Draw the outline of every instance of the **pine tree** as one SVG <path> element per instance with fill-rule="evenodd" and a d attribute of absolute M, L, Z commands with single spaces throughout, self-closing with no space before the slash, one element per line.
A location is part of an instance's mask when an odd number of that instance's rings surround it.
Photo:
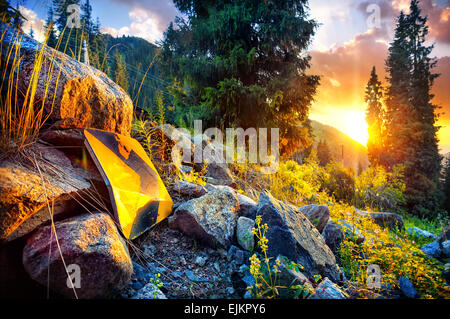
<path fill-rule="evenodd" d="M 433 47 L 425 45 L 428 28 L 426 24 L 427 19 L 421 15 L 417 0 L 412 0 L 410 7 L 410 13 L 406 16 L 402 11 L 397 22 L 394 40 L 389 49 L 389 56 L 386 62 L 389 85 L 386 96 L 386 144 L 389 156 L 388 161 L 390 167 L 402 163 L 405 167 L 405 177 L 407 204 L 409 211 L 420 216 L 431 215 L 437 213 L 442 195 L 440 189 L 440 166 L 441 158 L 438 152 L 437 128 L 435 124 L 437 118 L 436 107 L 430 102 L 433 96 L 430 92 L 433 82 L 436 77 L 431 71 L 435 64 L 435 60 L 429 57 Z"/>
<path fill-rule="evenodd" d="M 15 19 L 20 15 L 23 20 L 23 17 L 18 10 L 13 8 L 8 0 L 0 0 L 0 20 L 9 23 L 14 24 Z"/>
<path fill-rule="evenodd" d="M 55 23 L 54 20 L 54 12 L 53 7 L 51 4 L 48 9 L 47 15 L 47 19 L 45 24 L 45 28 L 47 35 L 47 45 L 51 47 L 55 48 L 57 44 L 57 39 L 54 28 Z"/>
<path fill-rule="evenodd" d="M 72 13 L 67 11 L 69 6 L 74 4 L 79 6 L 79 0 L 53 0 L 53 7 L 55 15 L 55 24 L 57 28 L 59 34 L 59 38 L 62 37 L 62 39 L 59 39 L 61 43 L 60 46 L 60 51 L 61 51 L 76 59 L 78 59 L 81 53 L 82 36 L 82 32 L 81 28 L 73 27 L 68 27 L 68 20 Z"/>
<path fill-rule="evenodd" d="M 175 102 L 187 111 L 199 105 L 203 111 L 204 119 L 214 126 L 233 127 L 276 127 L 280 128 L 281 154 L 287 156 L 291 153 L 307 147 L 303 142 L 310 143 L 306 128 L 302 128 L 301 124 L 306 120 L 312 100 L 319 82 L 319 77 L 306 74 L 310 64 L 310 57 L 306 52 L 318 23 L 308 18 L 307 1 L 303 0 L 248 0 L 238 1 L 220 0 L 216 1 L 204 0 L 174 0 L 175 6 L 187 17 L 186 21 L 177 19 L 177 28 L 172 25 L 167 29 L 162 47 L 162 68 L 171 78 L 184 79 L 180 84 L 185 92 L 181 98 L 177 97 Z"/>
<path fill-rule="evenodd" d="M 394 39 L 389 48 L 389 55 L 386 62 L 387 80 L 389 84 L 387 90 L 385 102 L 386 104 L 386 122 L 385 143 L 387 150 L 387 161 L 390 167 L 405 162 L 408 156 L 412 156 L 409 142 L 412 133 L 410 129 L 409 122 L 412 107 L 409 100 L 409 89 L 411 66 L 411 62 L 408 49 L 407 32 L 407 23 L 405 14 L 401 12 L 397 22 Z"/>
<path fill-rule="evenodd" d="M 106 48 L 106 44 L 100 30 L 101 26 L 98 16 L 94 25 L 93 23 L 92 30 L 92 35 L 89 42 L 89 51 L 91 66 L 100 70 L 108 74 L 109 72 L 109 66 L 107 62 L 103 63 L 104 58 L 107 50 Z"/>
<path fill-rule="evenodd" d="M 317 156 L 319 163 L 321 166 L 325 166 L 329 163 L 333 161 L 333 157 L 327 144 L 326 141 L 320 141 L 317 146 Z"/>
<path fill-rule="evenodd" d="M 436 59 L 429 57 L 434 47 L 424 45 L 428 34 L 427 17 L 422 17 L 417 0 L 412 0 L 408 17 L 409 33 L 409 47 L 412 63 L 410 100 L 413 107 L 412 118 L 412 124 L 415 134 L 411 137 L 414 144 L 414 154 L 408 160 L 405 170 L 406 183 L 407 187 L 408 203 L 418 215 L 427 215 L 438 211 L 442 195 L 440 182 L 441 172 L 441 162 L 442 158 L 439 153 L 437 136 L 438 128 L 435 124 L 438 118 L 437 106 L 431 103 L 432 97 L 431 88 L 435 79 L 438 75 L 431 72 L 436 63 Z"/>
<path fill-rule="evenodd" d="M 11 25 L 18 30 L 22 30 L 22 28 L 25 18 L 20 14 L 16 14 L 12 17 L 11 21 Z M 18 0 L 16 4 L 15 12 L 20 12 L 19 7 L 24 4 L 24 1 Z"/>
<path fill-rule="evenodd" d="M 82 12 L 81 18 L 83 31 L 87 34 L 89 40 L 93 35 L 94 33 L 94 24 L 92 18 L 92 8 L 89 0 L 86 0 L 84 4 L 83 4 L 81 8 Z"/>
<path fill-rule="evenodd" d="M 369 138 L 367 144 L 368 155 L 371 165 L 377 165 L 382 164 L 383 150 L 383 126 L 384 114 L 382 102 L 383 90 L 381 83 L 378 79 L 375 66 L 374 66 L 371 73 L 370 79 L 366 87 L 365 100 L 368 106 L 366 114 L 366 120 L 368 124 Z"/>
<path fill-rule="evenodd" d="M 34 31 L 31 25 L 30 28 L 28 35 L 32 38 L 34 39 Z"/>
<path fill-rule="evenodd" d="M 116 48 L 114 56 L 114 81 L 120 86 L 127 92 L 128 92 L 128 75 L 125 62 L 122 56 Z"/>

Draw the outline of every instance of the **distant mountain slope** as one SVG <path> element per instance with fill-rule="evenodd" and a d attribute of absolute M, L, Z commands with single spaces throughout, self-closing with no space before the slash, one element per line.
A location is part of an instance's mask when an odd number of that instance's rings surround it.
<path fill-rule="evenodd" d="M 139 103 L 138 107 L 146 109 L 150 109 L 154 103 L 156 91 L 160 90 L 165 91 L 166 84 L 161 78 L 156 63 L 151 64 L 159 47 L 144 39 L 132 36 L 113 37 L 104 33 L 103 38 L 109 52 L 107 59 L 109 67 L 109 74 L 110 78 L 114 79 L 116 70 L 114 58 L 114 54 L 116 50 L 123 56 L 128 77 L 128 93 L 133 100 L 139 92 Z M 147 74 L 146 72 L 150 65 L 152 65 Z M 145 74 L 145 80 L 142 82 Z"/>
<path fill-rule="evenodd" d="M 326 142 L 336 161 L 342 160 L 342 154 L 343 152 L 344 166 L 351 167 L 358 173 L 358 163 L 361 163 L 362 168 L 366 169 L 369 165 L 367 154 L 367 148 L 354 140 L 344 133 L 333 127 L 313 120 L 311 120 L 311 126 L 313 130 L 314 138 L 314 147 L 317 147 L 318 142 L 322 140 Z"/>

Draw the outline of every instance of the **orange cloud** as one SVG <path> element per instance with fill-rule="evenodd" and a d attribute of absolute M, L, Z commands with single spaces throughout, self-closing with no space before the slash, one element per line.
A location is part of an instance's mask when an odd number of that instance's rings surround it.
<path fill-rule="evenodd" d="M 388 46 L 385 31 L 372 29 L 365 33 L 357 35 L 353 40 L 337 48 L 326 51 L 311 51 L 312 60 L 311 73 L 321 75 L 322 79 L 316 98 L 311 110 L 311 117 L 337 128 L 345 132 L 349 131 L 348 123 L 339 117 L 346 117 L 349 112 L 365 112 L 364 92 L 372 66 L 376 67 L 379 77 L 385 86 L 385 62 L 388 52 Z M 450 57 L 441 57 L 433 71 L 442 74 L 435 81 L 432 92 L 436 95 L 433 102 L 443 107 L 439 110 L 442 114 L 438 123 L 443 128 L 439 131 L 440 145 L 442 152 L 450 152 L 450 92 L 449 88 L 450 78 Z"/>
<path fill-rule="evenodd" d="M 382 30 L 372 29 L 367 32 L 356 36 L 355 39 L 337 48 L 326 51 L 315 51 L 311 52 L 312 60 L 311 72 L 322 76 L 321 82 L 312 111 L 314 113 L 327 113 L 330 107 L 336 107 L 353 109 L 355 108 L 364 109 L 363 94 L 372 66 L 376 65 L 379 75 L 384 76 L 384 61 L 387 55 L 387 44 L 383 39 L 386 37 Z"/>

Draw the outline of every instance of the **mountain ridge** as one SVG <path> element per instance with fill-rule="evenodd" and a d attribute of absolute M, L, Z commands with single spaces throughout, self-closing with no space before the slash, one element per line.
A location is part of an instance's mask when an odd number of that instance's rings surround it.
<path fill-rule="evenodd" d="M 353 139 L 349 136 L 333 126 L 324 124 L 314 120 L 310 120 L 313 133 L 313 144 L 314 148 L 317 148 L 317 144 L 321 141 L 325 141 L 327 144 L 333 157 L 336 161 L 343 161 L 344 166 L 353 168 L 357 173 L 360 167 L 363 170 L 369 166 L 369 162 L 367 154 L 367 148 L 363 145 Z"/>

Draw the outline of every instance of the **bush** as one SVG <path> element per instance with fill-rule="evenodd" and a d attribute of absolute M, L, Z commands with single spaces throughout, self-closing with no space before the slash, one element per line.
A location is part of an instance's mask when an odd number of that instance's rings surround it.
<path fill-rule="evenodd" d="M 347 168 L 343 166 L 340 162 L 332 162 L 327 164 L 325 168 L 326 173 L 323 177 L 322 184 L 323 190 L 326 191 L 329 196 L 334 198 L 336 201 L 340 201 L 352 204 L 355 192 L 355 187 L 354 172 L 351 168 Z"/>
<path fill-rule="evenodd" d="M 401 207 L 405 204 L 405 198 L 404 193 L 405 189 L 404 176 L 404 166 L 395 166 L 391 172 L 386 171 L 383 166 L 371 166 L 356 178 L 355 183 L 355 205 L 359 208 L 369 208 L 373 210 L 399 212 Z"/>

